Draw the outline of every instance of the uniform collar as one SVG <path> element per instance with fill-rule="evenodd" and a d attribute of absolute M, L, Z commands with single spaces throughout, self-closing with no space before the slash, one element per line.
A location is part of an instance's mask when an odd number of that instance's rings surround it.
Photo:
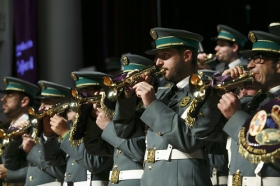
<path fill-rule="evenodd" d="M 276 86 L 270 89 L 268 92 L 273 93 L 273 94 L 279 90 L 280 90 L 280 85 L 279 85 L 277 86 Z"/>
<path fill-rule="evenodd" d="M 29 115 L 26 113 L 24 114 L 18 118 L 15 122 L 11 122 L 11 125 L 15 123 L 16 122 L 21 121 L 25 121 L 29 119 Z"/>
<path fill-rule="evenodd" d="M 185 78 L 176 84 L 176 86 L 179 88 L 177 89 L 182 89 L 183 88 L 189 84 L 189 80 L 190 76 L 189 76 Z"/>
<path fill-rule="evenodd" d="M 230 63 L 229 63 L 228 67 L 231 68 L 235 66 L 242 65 L 243 65 L 247 66 L 248 62 L 247 60 L 242 57 L 239 58 L 235 60 Z"/>

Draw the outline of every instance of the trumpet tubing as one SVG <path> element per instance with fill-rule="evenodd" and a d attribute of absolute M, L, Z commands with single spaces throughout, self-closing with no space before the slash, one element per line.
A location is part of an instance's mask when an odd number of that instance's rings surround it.
<path fill-rule="evenodd" d="M 0 156 L 2 155 L 3 151 L 2 149 L 9 145 L 11 138 L 17 135 L 21 135 L 22 134 L 29 128 L 33 126 L 32 122 L 30 121 L 28 121 L 28 122 L 24 127 L 20 128 L 14 130 L 9 133 L 5 133 L 1 128 L 0 131 L 0 139 L 2 139 L 0 146 Z"/>
<path fill-rule="evenodd" d="M 230 81 L 226 81 L 215 84 L 213 86 L 214 89 L 218 89 L 228 91 L 243 85 L 246 82 L 252 82 L 252 79 L 254 75 L 252 72 L 248 71 L 247 71 L 243 74 L 242 74 L 236 78 L 231 79 Z"/>
<path fill-rule="evenodd" d="M 206 55 L 205 59 L 200 61 L 198 59 L 197 63 L 198 65 L 202 65 L 207 64 L 216 60 L 216 56 L 217 57 L 219 53 L 216 53 L 215 55 L 211 53 L 210 53 Z"/>
<path fill-rule="evenodd" d="M 157 76 L 164 73 L 165 70 L 160 68 L 156 66 L 150 66 L 146 68 L 133 73 L 125 78 L 123 81 L 119 82 L 115 82 L 109 77 L 104 77 L 103 81 L 104 87 L 103 87 L 107 96 L 109 100 L 113 101 L 117 101 L 116 100 L 120 92 L 122 92 L 125 86 L 127 85 L 131 87 L 132 86 L 136 84 L 141 81 L 142 75 L 144 75 L 145 74 L 149 76 Z"/>

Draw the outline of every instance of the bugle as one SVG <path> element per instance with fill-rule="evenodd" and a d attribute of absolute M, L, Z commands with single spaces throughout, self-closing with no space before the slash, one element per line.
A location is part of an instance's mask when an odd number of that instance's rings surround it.
<path fill-rule="evenodd" d="M 231 77 L 227 75 L 225 76 L 221 76 L 218 78 L 206 76 L 201 70 L 198 74 L 192 74 L 189 81 L 190 86 L 190 90 L 193 94 L 194 98 L 189 105 L 186 112 L 187 114 L 185 120 L 189 127 L 193 127 L 195 120 L 194 116 L 192 118 L 192 113 L 196 110 L 200 102 L 202 102 L 206 97 L 207 90 L 209 90 L 209 88 L 213 88 L 215 90 L 219 90 L 223 92 L 230 91 L 238 87 L 243 85 L 245 83 L 251 82 L 254 74 L 249 71 L 247 71 L 239 76 L 235 78 L 231 78 Z"/>
<path fill-rule="evenodd" d="M 141 75 L 145 74 L 149 76 L 157 76 L 164 73 L 164 69 L 162 69 L 156 66 L 150 66 L 148 67 L 134 72 L 128 76 L 127 74 L 123 74 L 120 76 L 124 76 L 122 80 L 121 81 L 117 81 L 113 80 L 109 77 L 105 76 L 103 79 L 104 88 L 103 86 L 103 88 L 109 100 L 114 101 L 116 101 L 120 93 L 124 91 L 125 86 L 127 86 L 131 87 L 141 81 Z"/>
<path fill-rule="evenodd" d="M 3 148 L 7 147 L 9 145 L 11 138 L 15 137 L 15 136 L 23 134 L 28 128 L 32 127 L 36 127 L 37 125 L 36 121 L 34 124 L 31 120 L 29 120 L 26 125 L 21 128 L 16 128 L 12 130 L 12 131 L 8 133 L 4 132 L 4 130 L 2 129 L 0 129 L 0 139 L 2 139 L 1 143 L 0 144 L 0 156 L 1 156 L 3 152 Z"/>
<path fill-rule="evenodd" d="M 205 59 L 201 60 L 197 60 L 197 64 L 201 66 L 202 65 L 207 64 L 216 60 L 216 56 L 217 57 L 219 53 L 214 54 L 210 53 L 206 55 Z"/>

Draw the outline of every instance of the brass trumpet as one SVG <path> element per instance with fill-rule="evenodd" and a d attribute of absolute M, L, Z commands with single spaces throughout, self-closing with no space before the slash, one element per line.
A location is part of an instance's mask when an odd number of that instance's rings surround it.
<path fill-rule="evenodd" d="M 190 81 L 190 90 L 192 93 L 194 97 L 186 111 L 187 114 L 185 120 L 189 127 L 193 127 L 195 120 L 196 119 L 192 117 L 192 113 L 196 110 L 200 102 L 201 102 L 206 99 L 207 90 L 212 87 L 213 89 L 217 90 L 221 90 L 225 92 L 228 91 L 232 90 L 240 86 L 246 82 L 251 82 L 254 75 L 254 74 L 249 71 L 247 71 L 243 74 L 236 78 L 229 78 L 225 81 L 221 81 L 221 82 L 217 81 L 215 82 L 213 78 L 205 75 L 201 70 L 198 74 L 192 74 L 189 81 Z"/>
<path fill-rule="evenodd" d="M 79 95 L 77 90 L 75 89 L 71 89 L 71 100 L 64 103 L 59 103 L 40 113 L 35 113 L 35 111 L 34 109 L 30 107 L 28 110 L 29 115 L 32 116 L 37 119 L 41 119 L 46 116 L 54 116 L 55 114 L 59 114 L 64 112 L 68 109 L 70 109 L 76 112 L 80 104 L 88 102 L 89 103 L 99 103 L 101 99 L 101 95 L 98 95 L 90 97 L 83 97 Z"/>
<path fill-rule="evenodd" d="M 202 65 L 207 64 L 216 60 L 216 56 L 217 57 L 219 53 L 216 53 L 215 55 L 211 53 L 207 54 L 205 59 L 201 61 L 198 60 L 197 63 L 198 65 Z"/>
<path fill-rule="evenodd" d="M 28 121 L 27 125 L 23 126 L 25 127 L 19 128 L 17 129 L 12 131 L 9 133 L 5 133 L 4 130 L 0 129 L 0 139 L 2 139 L 2 142 L 0 144 L 0 156 L 1 156 L 3 152 L 3 148 L 7 147 L 9 145 L 10 141 L 11 138 L 17 135 L 19 135 L 23 134 L 25 130 L 31 127 L 36 127 L 37 125 L 36 121 L 34 124 L 32 121 Z"/>
<path fill-rule="evenodd" d="M 125 86 L 130 86 L 130 87 L 140 82 L 141 76 L 142 75 L 146 73 L 151 76 L 157 76 L 164 73 L 164 69 L 162 69 L 156 66 L 150 66 L 148 67 L 133 73 L 129 76 L 126 75 L 128 74 L 121 74 L 127 76 L 121 81 L 120 82 L 114 81 L 109 77 L 106 76 L 103 78 L 104 90 L 109 100 L 114 101 L 116 101 L 120 93 L 123 92 Z"/>
<path fill-rule="evenodd" d="M 249 71 L 245 71 L 245 72 L 246 73 L 242 74 L 236 78 L 234 78 L 229 81 L 225 81 L 217 83 L 213 85 L 213 88 L 216 89 L 227 91 L 229 91 L 236 88 L 240 86 L 243 86 L 244 83 L 251 83 L 254 75 L 255 74 Z"/>

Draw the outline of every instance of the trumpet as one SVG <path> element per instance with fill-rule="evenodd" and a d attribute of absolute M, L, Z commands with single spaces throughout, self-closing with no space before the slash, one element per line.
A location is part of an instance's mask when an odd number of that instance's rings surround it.
<path fill-rule="evenodd" d="M 194 97 L 186 111 L 187 114 L 185 120 L 189 127 L 193 127 L 195 120 L 196 119 L 192 117 L 192 113 L 196 110 L 199 105 L 199 103 L 203 101 L 207 96 L 207 90 L 212 87 L 215 90 L 220 90 L 224 92 L 232 90 L 240 86 L 243 86 L 244 83 L 247 83 L 252 82 L 252 77 L 253 79 L 254 74 L 249 71 L 245 71 L 245 73 L 236 78 L 226 77 L 223 76 L 222 81 L 217 80 L 211 77 L 207 76 L 201 71 L 197 74 L 192 74 L 189 81 L 190 81 L 190 90 L 192 93 Z"/>
<path fill-rule="evenodd" d="M 109 100 L 114 101 L 116 101 L 120 93 L 123 92 L 125 86 L 129 86 L 130 87 L 140 82 L 141 76 L 142 75 L 146 73 L 150 76 L 157 76 L 161 74 L 164 74 L 164 69 L 162 69 L 158 67 L 153 65 L 133 73 L 129 76 L 126 75 L 128 74 L 122 74 L 122 76 L 125 75 L 124 79 L 121 81 L 120 82 L 114 81 L 109 77 L 106 76 L 103 78 L 104 90 Z"/>
<path fill-rule="evenodd" d="M 36 113 L 34 109 L 32 107 L 28 108 L 28 112 L 30 116 L 31 116 L 35 119 L 41 119 L 46 116 L 50 116 L 51 117 L 55 115 L 55 114 L 59 114 L 64 112 L 69 109 L 70 109 L 76 112 L 80 104 L 85 103 L 99 103 L 101 99 L 101 95 L 98 95 L 90 97 L 83 97 L 79 95 L 77 90 L 75 89 L 71 89 L 71 100 L 64 103 L 58 103 L 46 110 L 40 113 Z"/>
<path fill-rule="evenodd" d="M 227 91 L 229 91 L 236 88 L 244 85 L 244 83 L 251 83 L 254 75 L 255 74 L 249 71 L 244 71 L 246 72 L 240 75 L 236 78 L 230 78 L 226 81 L 224 81 L 218 82 L 213 85 L 213 88 L 216 89 Z"/>
<path fill-rule="evenodd" d="M 216 60 L 216 56 L 217 57 L 219 53 L 216 53 L 215 55 L 211 53 L 207 54 L 204 60 L 200 61 L 198 59 L 197 63 L 198 65 L 202 65 L 207 64 Z"/>
<path fill-rule="evenodd" d="M 37 125 L 36 121 L 34 124 L 32 121 L 28 121 L 28 122 L 24 127 L 20 128 L 18 128 L 14 130 L 9 133 L 5 133 L 3 129 L 0 129 L 0 139 L 2 139 L 2 142 L 0 144 L 0 156 L 1 156 L 3 152 L 3 148 L 7 147 L 9 145 L 10 141 L 11 138 L 17 135 L 20 135 L 24 133 L 25 131 L 26 130 L 31 127 L 36 127 Z"/>

